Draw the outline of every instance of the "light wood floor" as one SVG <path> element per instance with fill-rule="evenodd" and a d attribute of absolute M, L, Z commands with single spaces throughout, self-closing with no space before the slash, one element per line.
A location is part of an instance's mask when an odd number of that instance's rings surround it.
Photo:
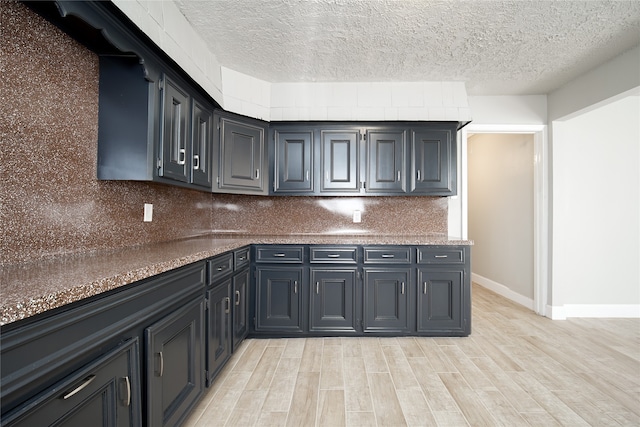
<path fill-rule="evenodd" d="M 474 284 L 472 335 L 467 338 L 330 338 L 266 340 L 246 340 L 186 422 L 186 426 L 427 426 L 558 426 L 640 426 L 640 319 L 576 319 L 556 322 L 542 317 Z"/>

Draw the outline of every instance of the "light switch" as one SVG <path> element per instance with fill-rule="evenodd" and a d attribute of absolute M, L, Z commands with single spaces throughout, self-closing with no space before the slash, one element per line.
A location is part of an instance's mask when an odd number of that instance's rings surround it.
<path fill-rule="evenodd" d="M 143 221 L 146 222 L 152 222 L 153 212 L 153 204 L 144 203 L 144 217 Z"/>
<path fill-rule="evenodd" d="M 360 223 L 362 219 L 361 218 L 361 211 L 357 210 L 353 211 L 353 223 Z"/>

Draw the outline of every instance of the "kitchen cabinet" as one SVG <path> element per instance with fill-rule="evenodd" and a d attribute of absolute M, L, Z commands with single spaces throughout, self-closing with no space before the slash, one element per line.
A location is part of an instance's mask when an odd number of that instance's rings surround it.
<path fill-rule="evenodd" d="M 149 424 L 155 426 L 171 426 L 176 425 L 187 416 L 204 389 L 204 300 L 200 297 L 145 329 L 145 344 L 147 359 L 146 367 L 147 375 L 147 419 Z"/>
<path fill-rule="evenodd" d="M 322 129 L 320 132 L 320 151 L 321 155 L 319 169 L 321 173 L 321 182 L 320 193 L 358 193 L 360 190 L 360 176 L 359 143 L 361 139 L 361 133 L 359 129 L 346 129 L 340 130 Z"/>
<path fill-rule="evenodd" d="M 456 125 L 452 123 L 438 123 L 431 126 L 412 130 L 411 135 L 411 153 L 410 194 L 424 194 L 444 196 L 455 195 L 457 190 L 457 162 Z"/>
<path fill-rule="evenodd" d="M 57 425 L 86 426 L 115 426 L 120 427 L 141 426 L 140 407 L 140 388 L 138 368 L 138 339 L 134 338 L 120 345 L 36 396 L 17 412 L 7 417 L 3 417 L 2 424 L 8 427 Z"/>
<path fill-rule="evenodd" d="M 210 386 L 213 380 L 231 356 L 232 352 L 231 329 L 231 294 L 232 280 L 229 278 L 215 284 L 213 288 L 207 291 L 207 327 L 208 331 L 207 338 L 207 357 L 206 376 L 207 386 Z"/>
<path fill-rule="evenodd" d="M 417 318 L 417 331 L 446 334 L 452 331 L 463 332 L 465 326 L 463 317 L 465 302 L 463 298 L 463 271 L 456 270 L 452 271 L 442 270 L 418 269 Z"/>
<path fill-rule="evenodd" d="M 249 315 L 250 269 L 247 267 L 234 275 L 232 284 L 233 286 L 233 307 L 233 322 L 232 333 L 233 337 L 232 344 L 232 351 L 236 351 L 240 344 L 248 334 L 249 323 Z"/>
<path fill-rule="evenodd" d="M 268 174 L 268 156 L 266 144 L 266 137 L 268 126 L 265 122 L 221 111 L 216 109 L 215 118 L 217 129 L 214 149 L 218 155 L 219 160 L 216 166 L 217 185 L 212 188 L 214 192 L 241 194 L 268 194 L 269 179 Z"/>
<path fill-rule="evenodd" d="M 379 194 L 394 193 L 402 194 L 406 192 L 406 166 L 407 162 L 406 157 L 406 131 L 398 129 L 378 129 L 367 131 L 366 139 L 367 143 L 367 165 L 366 192 Z"/>
<path fill-rule="evenodd" d="M 296 192 L 300 193 L 309 192 L 313 192 L 314 187 L 313 150 L 313 131 L 306 129 L 280 129 L 276 127 L 273 129 L 274 134 L 275 148 L 274 161 L 270 162 L 273 166 L 273 193 L 279 193 Z"/>
<path fill-rule="evenodd" d="M 85 389 L 101 384 L 105 377 L 101 370 L 102 363 L 111 351 L 127 343 L 139 342 L 142 347 L 139 352 L 133 347 L 124 351 L 130 374 L 121 374 L 106 387 L 115 392 L 99 402 L 106 405 L 125 401 L 126 375 L 131 386 L 131 409 L 134 413 L 133 425 L 153 425 L 180 424 L 201 393 L 204 375 L 203 358 L 203 324 L 205 280 L 205 262 L 196 262 L 88 299 L 51 310 L 45 314 L 3 326 L 0 333 L 1 381 L 0 398 L 3 420 L 34 408 L 33 403 L 54 389 L 60 394 L 83 384 L 92 375 L 96 376 Z M 90 413 L 102 411 L 96 399 L 91 405 Z M 97 425 L 83 417 L 81 425 Z M 88 366 L 96 367 L 90 372 L 83 369 Z M 104 371 L 111 376 L 111 368 Z"/>
<path fill-rule="evenodd" d="M 333 332 L 352 333 L 357 331 L 356 302 L 357 268 L 329 268 L 311 267 L 310 275 L 311 292 L 309 318 L 309 332 Z"/>
<path fill-rule="evenodd" d="M 272 195 L 336 195 L 383 196 L 414 195 L 446 196 L 455 195 L 457 182 L 456 134 L 457 122 L 365 122 L 348 124 L 333 122 L 306 124 L 291 122 L 272 123 L 274 148 L 270 152 Z"/>
<path fill-rule="evenodd" d="M 304 261 L 304 247 L 295 245 L 255 246 L 255 302 L 254 330 L 258 332 L 283 333 L 303 333 L 303 319 L 302 315 L 303 301 L 303 283 L 308 285 L 304 277 L 305 269 L 302 265 Z"/>
<path fill-rule="evenodd" d="M 364 289 L 363 328 L 364 332 L 383 332 L 406 333 L 410 330 L 409 320 L 410 308 L 409 304 L 411 284 L 410 280 L 411 276 L 410 269 L 388 268 L 372 268 L 366 267 L 364 271 Z"/>
<path fill-rule="evenodd" d="M 147 64 L 151 81 L 147 80 L 140 65 L 129 57 L 109 56 L 100 56 L 99 114 L 98 135 L 98 179 L 109 180 L 129 180 L 152 181 L 182 186 L 211 192 L 212 173 L 213 123 L 213 105 L 207 102 L 188 84 L 177 76 Z"/>
<path fill-rule="evenodd" d="M 248 330 L 249 278 L 249 246 L 234 251 L 225 253 L 213 258 L 208 261 L 209 275 L 209 284 L 206 295 L 207 301 L 207 338 L 206 351 L 207 355 L 206 376 L 207 386 L 211 385 L 216 376 L 247 334 Z"/>

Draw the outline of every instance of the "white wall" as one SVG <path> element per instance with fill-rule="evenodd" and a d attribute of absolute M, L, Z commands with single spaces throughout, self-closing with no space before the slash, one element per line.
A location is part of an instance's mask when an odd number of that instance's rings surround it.
<path fill-rule="evenodd" d="M 474 134 L 468 141 L 468 202 L 469 238 L 474 240 L 472 273 L 475 281 L 502 294 L 507 294 L 512 299 L 528 307 L 533 309 L 534 287 L 534 256 L 533 252 L 534 210 L 534 201 L 533 134 Z"/>
<path fill-rule="evenodd" d="M 552 317 L 593 316 L 640 317 L 640 96 L 628 96 L 622 99 L 563 121 L 554 121 L 552 125 L 553 137 L 553 226 Z"/>

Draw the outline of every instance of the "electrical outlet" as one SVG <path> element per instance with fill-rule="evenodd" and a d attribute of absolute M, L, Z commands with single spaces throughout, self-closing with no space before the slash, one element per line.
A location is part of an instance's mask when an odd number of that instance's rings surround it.
<path fill-rule="evenodd" d="M 152 222 L 153 212 L 153 204 L 144 203 L 144 216 L 143 221 L 146 222 Z"/>
<path fill-rule="evenodd" d="M 361 215 L 361 211 L 357 210 L 353 211 L 353 223 L 360 223 L 362 220 Z"/>

